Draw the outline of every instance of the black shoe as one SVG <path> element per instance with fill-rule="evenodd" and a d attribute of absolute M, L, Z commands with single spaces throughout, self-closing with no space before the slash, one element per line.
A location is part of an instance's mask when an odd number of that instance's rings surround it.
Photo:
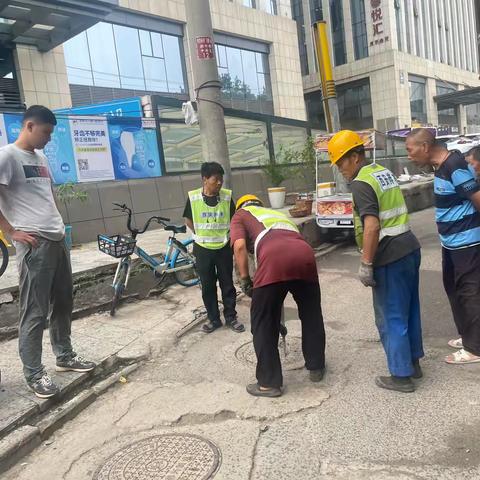
<path fill-rule="evenodd" d="M 208 322 L 202 326 L 202 331 L 206 333 L 211 333 L 222 326 L 223 325 L 219 322 Z"/>
<path fill-rule="evenodd" d="M 417 360 L 413 361 L 413 364 L 414 372 L 412 376 L 412 378 L 417 379 L 419 379 L 423 377 L 423 372 L 420 365 L 419 360 L 418 358 Z"/>
<path fill-rule="evenodd" d="M 309 372 L 310 380 L 313 382 L 319 382 L 323 379 L 325 371 L 325 368 L 321 368 L 323 369 L 311 370 Z"/>
<path fill-rule="evenodd" d="M 384 376 L 380 376 L 375 378 L 375 382 L 378 387 L 386 389 L 400 392 L 405 393 L 410 393 L 416 391 L 413 383 L 409 377 Z"/>
<path fill-rule="evenodd" d="M 261 389 L 259 383 L 254 383 L 256 384 L 251 384 L 247 385 L 246 389 L 249 394 L 254 396 L 261 397 L 265 397 L 270 398 L 279 397 L 283 394 L 280 388 L 274 388 L 274 387 L 263 390 Z"/>
<path fill-rule="evenodd" d="M 44 399 L 52 397 L 59 393 L 59 388 L 52 381 L 49 375 L 46 372 L 41 378 L 35 381 L 27 383 L 28 385 L 33 391 L 37 397 Z"/>
<path fill-rule="evenodd" d="M 234 320 L 226 320 L 226 326 L 233 330 L 235 332 L 240 333 L 245 331 L 245 328 L 243 324 L 239 322 L 238 322 L 237 318 L 232 319 Z"/>
<path fill-rule="evenodd" d="M 65 361 L 57 361 L 56 366 L 56 372 L 65 372 L 67 371 L 82 372 L 80 373 L 92 371 L 97 365 L 93 362 L 89 361 L 78 355 L 75 356 Z"/>

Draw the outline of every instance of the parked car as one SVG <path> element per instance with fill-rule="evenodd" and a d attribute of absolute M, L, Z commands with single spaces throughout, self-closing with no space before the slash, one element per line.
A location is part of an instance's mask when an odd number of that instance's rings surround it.
<path fill-rule="evenodd" d="M 454 150 L 458 151 L 463 154 L 467 153 L 469 151 L 474 147 L 480 145 L 479 137 L 469 138 L 461 136 L 462 137 L 453 138 L 449 140 L 445 143 L 446 148 L 450 151 L 454 151 Z"/>

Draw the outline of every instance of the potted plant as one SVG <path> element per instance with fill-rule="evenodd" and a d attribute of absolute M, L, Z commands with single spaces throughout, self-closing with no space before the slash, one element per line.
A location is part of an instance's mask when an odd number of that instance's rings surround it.
<path fill-rule="evenodd" d="M 286 180 L 286 169 L 287 169 L 293 154 L 293 152 L 282 145 L 279 148 L 279 152 L 273 161 L 271 160 L 262 167 L 263 171 L 267 178 L 269 183 L 268 192 L 269 201 L 272 208 L 277 209 L 283 208 L 285 204 L 286 188 L 280 185 Z"/>
<path fill-rule="evenodd" d="M 72 201 L 77 200 L 84 203 L 88 200 L 88 193 L 82 189 L 72 182 L 68 182 L 63 184 L 62 184 L 57 187 L 56 195 L 58 200 L 66 205 L 70 204 Z M 72 247 L 72 225 L 65 225 L 65 241 L 68 249 L 70 250 Z"/>

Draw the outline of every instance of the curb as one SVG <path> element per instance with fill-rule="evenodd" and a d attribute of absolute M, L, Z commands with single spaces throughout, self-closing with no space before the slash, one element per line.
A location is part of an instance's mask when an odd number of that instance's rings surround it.
<path fill-rule="evenodd" d="M 86 391 L 83 391 L 62 405 L 47 414 L 39 421 L 34 425 L 25 425 L 17 428 L 0 441 L 0 474 L 8 470 L 30 453 L 57 430 L 94 402 L 99 397 L 120 380 L 121 377 L 126 377 L 137 369 L 141 363 L 135 363 L 125 367 L 121 370 L 112 374 L 105 379 L 99 382 Z"/>

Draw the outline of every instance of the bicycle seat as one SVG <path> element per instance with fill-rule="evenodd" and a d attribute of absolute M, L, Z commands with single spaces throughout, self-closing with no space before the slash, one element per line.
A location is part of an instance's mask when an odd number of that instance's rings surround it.
<path fill-rule="evenodd" d="M 177 234 L 180 233 L 186 233 L 186 225 L 168 225 L 166 226 L 165 226 L 164 230 L 169 231 L 171 231 Z"/>

